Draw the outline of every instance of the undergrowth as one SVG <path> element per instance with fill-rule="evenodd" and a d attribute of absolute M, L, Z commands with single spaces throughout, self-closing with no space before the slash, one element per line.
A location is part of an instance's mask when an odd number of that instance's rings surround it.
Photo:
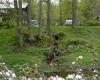
<path fill-rule="evenodd" d="M 99 57 L 100 49 L 100 44 L 99 46 L 100 40 L 100 27 L 98 26 L 84 26 L 78 27 L 78 29 L 74 31 L 69 27 L 65 27 L 64 26 L 60 27 L 51 27 L 51 35 L 49 36 L 45 34 L 43 34 L 42 39 L 43 40 L 39 40 L 37 37 L 38 33 L 38 28 L 35 27 L 33 30 L 36 41 L 32 42 L 29 42 L 28 39 L 28 32 L 26 26 L 23 30 L 24 34 L 24 46 L 26 47 L 22 48 L 18 47 L 18 42 L 16 38 L 15 28 L 9 29 L 0 29 L 0 55 L 3 56 L 3 59 L 0 60 L 0 62 L 4 62 L 8 65 L 16 65 L 18 62 L 18 64 L 29 63 L 31 64 L 36 62 L 37 64 L 37 61 L 41 63 L 41 64 L 43 67 L 42 62 L 43 64 L 46 60 L 46 56 L 44 55 L 50 54 L 52 51 L 54 41 L 55 42 L 57 42 L 58 46 L 57 53 L 59 53 L 59 55 L 56 59 L 59 66 L 63 68 L 64 67 L 70 67 L 71 63 L 76 57 L 81 55 L 85 57 L 84 58 L 81 62 L 81 65 L 84 67 L 90 67 L 95 59 L 98 66 L 99 65 L 99 61 L 98 60 L 100 56 Z M 16 45 L 19 50 L 18 52 L 14 52 L 14 49 Z M 58 37 L 58 40 L 55 40 L 55 36 L 54 38 L 55 33 Z M 15 55 L 18 54 L 19 56 Z M 45 30 L 45 28 L 42 29 Z M 97 54 L 97 55 L 94 54 L 98 53 Z"/>

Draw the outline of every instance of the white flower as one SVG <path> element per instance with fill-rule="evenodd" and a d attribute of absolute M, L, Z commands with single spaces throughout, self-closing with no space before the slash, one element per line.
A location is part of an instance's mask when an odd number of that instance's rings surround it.
<path fill-rule="evenodd" d="M 56 75 L 56 77 L 51 76 L 47 79 L 50 80 L 65 80 L 65 79 Z"/>
<path fill-rule="evenodd" d="M 33 80 L 30 78 L 26 79 L 29 80 Z"/>
<path fill-rule="evenodd" d="M 77 58 L 82 59 L 83 59 L 83 56 L 80 56 Z"/>
<path fill-rule="evenodd" d="M 67 74 L 69 75 L 65 78 L 68 79 L 74 79 L 75 75 L 76 74 Z"/>
<path fill-rule="evenodd" d="M 73 64 L 77 63 L 75 62 L 75 61 L 71 63 Z"/>
<path fill-rule="evenodd" d="M 96 73 L 95 77 L 99 76 L 97 75 Z"/>
<path fill-rule="evenodd" d="M 8 70 L 9 73 L 12 74 L 12 70 Z"/>
<path fill-rule="evenodd" d="M 34 65 L 37 67 L 37 64 Z"/>
<path fill-rule="evenodd" d="M 100 55 L 98 53 L 94 53 L 96 55 Z"/>
<path fill-rule="evenodd" d="M 0 63 L 1 65 L 5 65 L 5 63 Z"/>
<path fill-rule="evenodd" d="M 22 76 L 22 80 L 26 80 L 27 78 L 24 76 Z"/>
<path fill-rule="evenodd" d="M 98 73 L 98 70 L 95 70 L 92 72 L 97 73 Z"/>
<path fill-rule="evenodd" d="M 76 77 L 74 78 L 78 79 L 82 79 L 82 76 L 80 75 L 76 75 Z"/>
<path fill-rule="evenodd" d="M 4 73 L 0 72 L 0 76 L 1 75 Z"/>
<path fill-rule="evenodd" d="M 66 80 L 64 78 L 60 77 L 59 76 L 58 80 Z"/>
<path fill-rule="evenodd" d="M 93 76 L 93 80 L 97 80 L 95 76 Z"/>
<path fill-rule="evenodd" d="M 56 79 L 58 79 L 59 78 L 56 74 Z"/>
<path fill-rule="evenodd" d="M 77 71 L 82 71 L 82 69 L 77 69 Z"/>
<path fill-rule="evenodd" d="M 12 73 L 12 77 L 15 78 L 16 77 L 15 73 Z"/>
<path fill-rule="evenodd" d="M 52 76 L 51 76 L 47 79 L 50 80 L 56 80 L 56 78 Z"/>
<path fill-rule="evenodd" d="M 5 75 L 8 75 L 6 76 L 10 77 L 10 73 L 8 72 L 6 72 Z"/>
<path fill-rule="evenodd" d="M 41 76 L 39 79 L 39 80 L 43 80 Z"/>
<path fill-rule="evenodd" d="M 9 80 L 14 80 L 11 78 L 9 78 Z"/>

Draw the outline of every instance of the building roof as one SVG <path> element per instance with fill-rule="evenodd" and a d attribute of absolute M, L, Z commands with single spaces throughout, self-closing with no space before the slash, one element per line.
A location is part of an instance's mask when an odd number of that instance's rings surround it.
<path fill-rule="evenodd" d="M 10 3 L 0 3 L 0 7 L 1 9 L 10 8 L 15 8 L 14 5 L 14 3 L 12 2 L 8 2 Z M 22 3 L 22 8 L 26 8 L 28 4 L 29 3 Z M 19 7 L 19 6 L 18 5 L 18 7 Z"/>
<path fill-rule="evenodd" d="M 0 4 L 0 8 L 2 9 L 7 8 L 14 8 L 14 5 L 12 4 L 6 5 L 8 4 Z"/>

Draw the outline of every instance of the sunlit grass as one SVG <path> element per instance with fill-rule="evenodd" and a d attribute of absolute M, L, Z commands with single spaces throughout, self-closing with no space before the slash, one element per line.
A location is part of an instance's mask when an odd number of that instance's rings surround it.
<path fill-rule="evenodd" d="M 20 64 L 18 65 L 22 65 L 26 63 L 27 63 L 32 65 L 37 63 L 38 61 L 39 63 L 39 59 L 35 56 L 31 56 L 26 54 L 19 54 L 15 53 L 17 54 L 8 54 L 2 55 L 2 60 L 1 58 L 0 62 L 5 62 L 9 67 L 13 67 L 15 65 Z"/>
<path fill-rule="evenodd" d="M 51 34 L 58 33 L 64 33 L 64 36 L 60 39 L 61 36 L 59 36 L 59 40 L 57 41 L 59 46 L 59 49 L 63 48 L 63 49 L 60 54 L 62 54 L 62 56 L 58 57 L 58 60 L 61 61 L 62 59 L 67 60 L 69 61 L 65 64 L 68 66 L 70 66 L 72 63 L 72 61 L 75 61 L 78 56 L 83 56 L 83 58 L 80 62 L 81 66 L 85 67 L 86 66 L 92 67 L 91 66 L 93 62 L 93 59 L 97 58 L 98 59 L 99 59 L 100 53 L 100 44 L 99 46 L 100 40 L 100 26 L 79 26 L 77 30 L 73 31 L 71 27 L 57 26 L 58 27 L 53 26 L 55 27 L 51 27 Z M 31 43 L 29 43 L 33 45 L 33 46 L 28 48 L 20 48 L 20 53 L 16 52 L 14 52 L 14 48 L 18 41 L 17 42 L 16 35 L 16 31 L 13 27 L 13 29 L 0 29 L 0 55 L 4 58 L 0 60 L 0 62 L 5 62 L 7 65 L 12 66 L 18 64 L 23 64 L 25 63 L 34 64 L 38 62 L 44 63 L 45 61 L 45 57 L 41 55 L 43 54 L 41 53 L 45 52 L 50 53 L 50 50 L 47 50 L 51 48 L 52 50 L 52 46 L 51 46 L 48 48 L 42 48 L 47 42 L 48 38 L 50 38 L 52 42 L 54 40 L 51 35 L 50 37 L 44 35 L 43 33 L 43 40 L 37 41 Z M 83 41 L 87 43 L 87 45 L 89 45 L 93 48 L 89 48 L 84 45 L 75 45 L 71 47 L 65 46 L 69 43 L 68 42 L 74 41 L 76 40 Z M 33 31 L 35 37 L 36 36 L 38 35 L 38 29 L 37 27 L 33 27 Z M 95 54 L 95 56 L 91 54 L 91 52 L 94 48 L 95 50 L 98 55 L 97 57 Z M 24 27 L 23 30 L 24 33 L 28 34 L 28 28 L 26 27 Z M 45 31 L 45 27 L 43 27 L 43 31 Z M 38 47 L 35 46 L 35 49 L 34 46 L 34 45 L 38 45 Z M 65 52 L 67 53 L 62 53 Z M 59 58 L 62 57 L 61 59 Z M 68 51 L 69 49 L 69 53 Z M 43 57 L 40 57 L 41 56 Z"/>

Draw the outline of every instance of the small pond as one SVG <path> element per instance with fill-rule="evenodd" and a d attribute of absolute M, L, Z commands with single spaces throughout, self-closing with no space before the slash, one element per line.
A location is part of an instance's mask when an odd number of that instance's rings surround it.
<path fill-rule="evenodd" d="M 72 71 L 68 71 L 62 70 L 64 71 L 52 72 L 46 72 L 43 74 L 47 77 L 54 76 L 58 75 L 60 77 L 67 78 L 65 77 L 69 74 L 77 74 L 77 72 Z M 83 72 L 82 70 L 82 74 L 84 74 L 84 76 L 88 77 L 89 76 L 90 77 L 96 74 L 98 74 L 91 71 L 85 71 Z"/>

